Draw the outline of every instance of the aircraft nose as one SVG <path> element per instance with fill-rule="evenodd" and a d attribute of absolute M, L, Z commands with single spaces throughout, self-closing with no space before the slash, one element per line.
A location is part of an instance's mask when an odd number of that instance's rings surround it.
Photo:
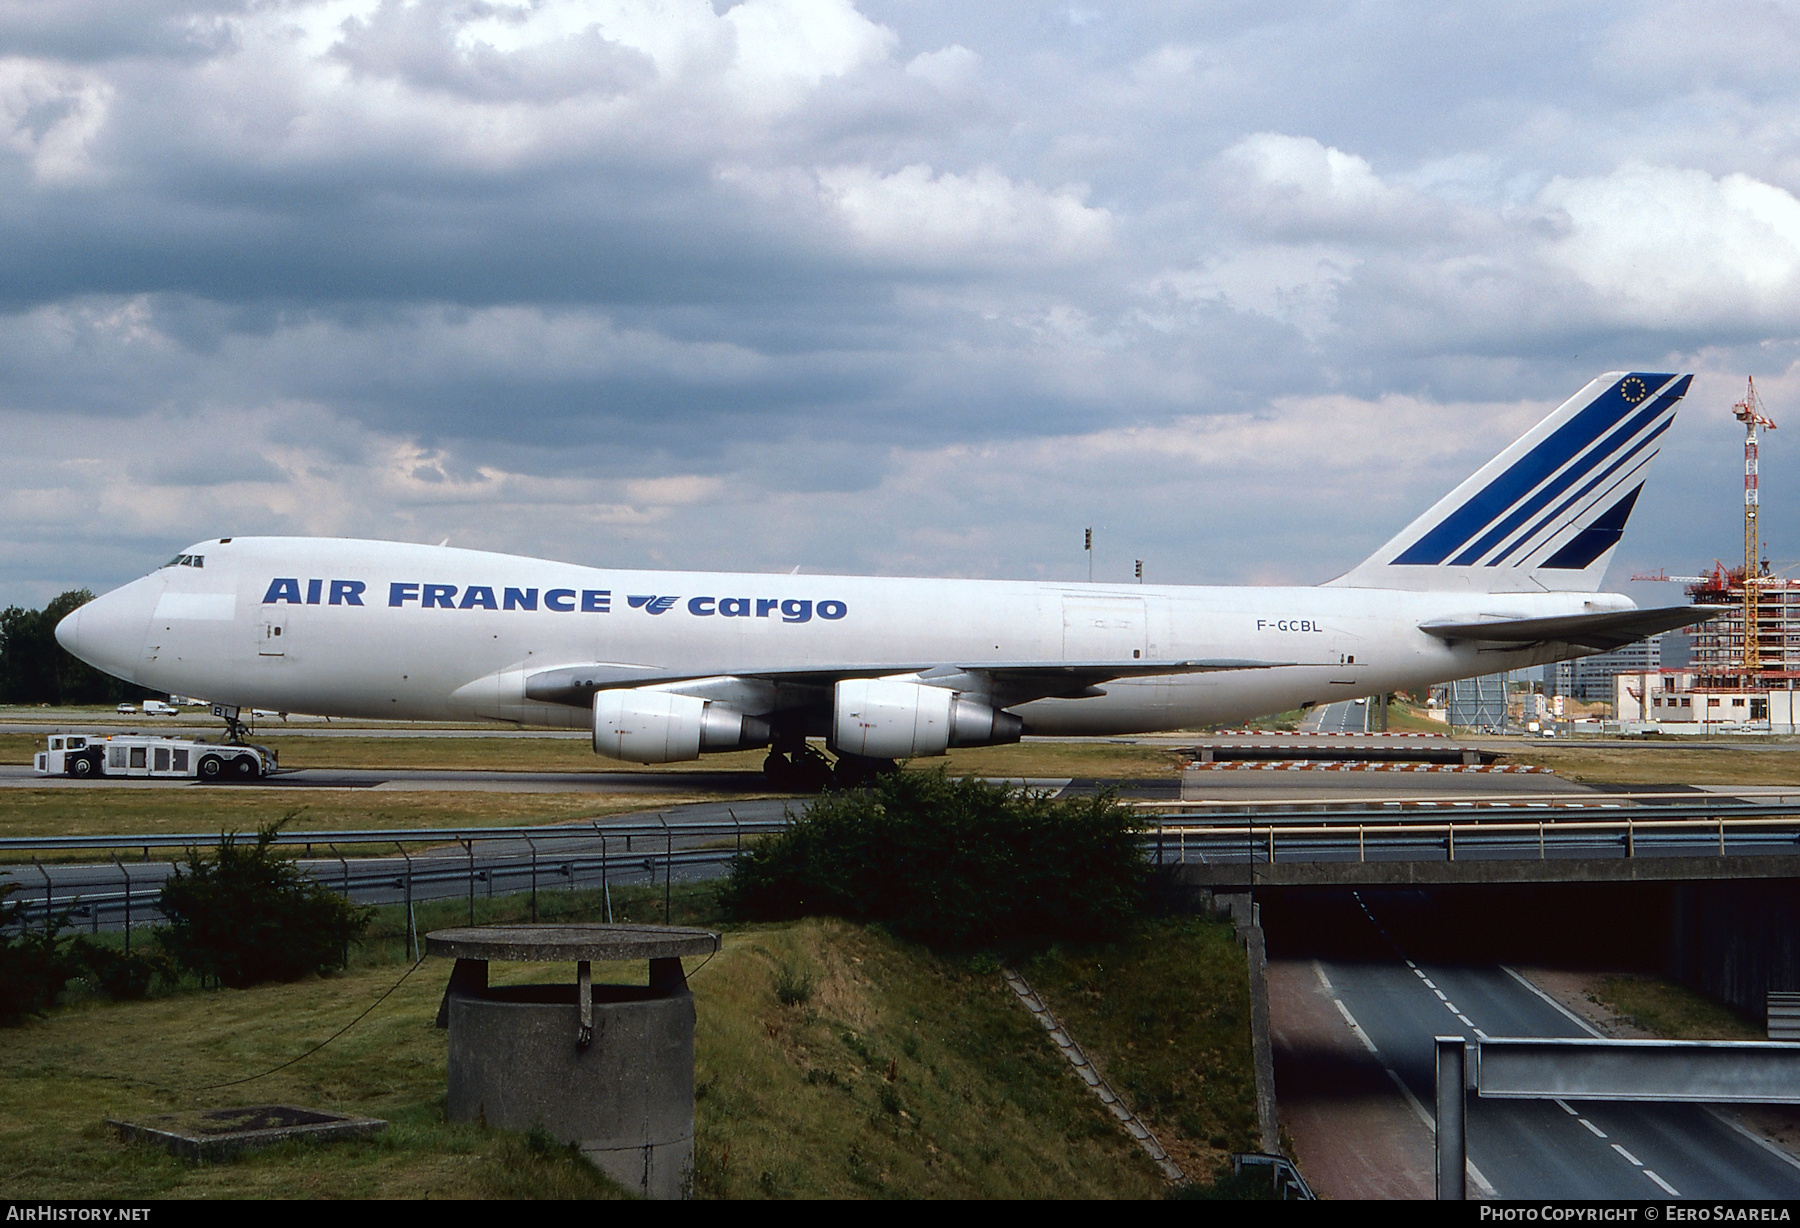
<path fill-rule="evenodd" d="M 61 619 L 54 630 L 56 641 L 70 654 L 80 657 L 80 627 L 83 609 L 78 608 Z"/>
<path fill-rule="evenodd" d="M 141 658 L 159 583 L 152 585 L 140 580 L 97 598 L 74 611 L 60 621 L 55 630 L 57 641 L 74 656 L 106 673 L 131 681 Z"/>

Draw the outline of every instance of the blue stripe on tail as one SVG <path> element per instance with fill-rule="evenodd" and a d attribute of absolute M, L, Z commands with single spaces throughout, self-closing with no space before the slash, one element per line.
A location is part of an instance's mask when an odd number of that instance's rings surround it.
<path fill-rule="evenodd" d="M 1393 565 L 1441 566 L 1454 553 L 1488 531 L 1532 492 L 1630 414 L 1637 424 L 1619 432 L 1583 466 L 1493 534 L 1491 542 L 1457 559 L 1459 566 L 1474 561 L 1550 499 L 1607 458 L 1611 452 L 1686 392 L 1692 376 L 1682 378 L 1647 410 L 1637 408 L 1676 377 L 1670 374 L 1635 373 L 1625 376 L 1395 558 Z M 1629 513 L 1630 499 L 1615 505 Z"/>

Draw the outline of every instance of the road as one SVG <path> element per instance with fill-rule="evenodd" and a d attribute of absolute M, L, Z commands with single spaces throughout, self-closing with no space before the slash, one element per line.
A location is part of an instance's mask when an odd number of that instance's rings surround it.
<path fill-rule="evenodd" d="M 1427 1121 L 1434 1096 L 1434 1037 L 1568 1037 L 1594 1035 L 1593 1030 L 1504 966 L 1463 964 L 1432 956 L 1453 942 L 1420 894 L 1344 893 L 1315 898 L 1304 908 L 1264 907 L 1273 949 L 1291 956 L 1310 948 L 1317 992 L 1326 995 L 1367 1053 L 1395 1085 L 1404 1085 L 1412 1112 Z M 1473 1193 L 1500 1198 L 1688 1199 L 1800 1197 L 1800 1163 L 1747 1134 L 1704 1106 L 1550 1101 L 1471 1100 L 1467 1127 Z M 1277 1094 L 1305 1102 L 1313 1089 L 1352 1082 L 1313 1053 L 1278 1058 Z"/>
<path fill-rule="evenodd" d="M 697 881 L 725 874 L 735 846 L 729 825 L 711 835 L 668 838 L 643 831 L 661 816 L 671 824 L 779 820 L 793 803 L 786 798 L 699 803 L 595 820 L 567 836 L 501 837 L 478 841 L 471 850 L 452 841 L 403 854 L 366 856 L 381 846 L 346 845 L 340 850 L 312 844 L 296 862 L 303 870 L 362 904 L 387 904 L 416 901 L 528 891 L 534 886 L 543 891 L 663 881 Z M 132 926 L 155 922 L 154 900 L 173 869 L 172 861 L 145 859 L 92 864 L 13 865 L 0 870 L 0 881 L 19 884 L 14 899 L 36 912 L 48 894 L 54 910 L 73 909 L 69 923 L 76 929 L 117 930 L 127 921 L 126 893 L 129 886 Z M 635 836 L 615 834 L 602 841 L 600 834 L 617 827 L 637 828 Z"/>
<path fill-rule="evenodd" d="M 761 772 L 725 771 L 656 771 L 533 772 L 448 769 L 382 769 L 314 768 L 286 771 L 250 784 L 212 785 L 193 780 L 112 778 L 96 781 L 37 775 L 29 765 L 0 765 L 0 788 L 39 788 L 216 789 L 367 789 L 385 791 L 462 791 L 519 793 L 582 792 L 617 794 L 766 794 L 771 791 L 766 777 Z"/>
<path fill-rule="evenodd" d="M 1302 721 L 1302 729 L 1310 732 L 1333 733 L 1365 733 L 1368 708 L 1367 702 L 1347 701 L 1321 706 L 1315 709 Z"/>

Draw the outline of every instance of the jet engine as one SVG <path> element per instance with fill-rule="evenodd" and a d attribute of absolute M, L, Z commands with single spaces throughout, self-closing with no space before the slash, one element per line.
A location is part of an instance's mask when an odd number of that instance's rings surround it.
<path fill-rule="evenodd" d="M 771 737 L 767 721 L 702 698 L 651 689 L 598 690 L 593 697 L 593 749 L 598 755 L 640 763 L 661 763 L 694 760 L 705 752 L 726 751 L 766 745 Z"/>
<path fill-rule="evenodd" d="M 1017 742 L 1022 735 L 1022 718 L 946 688 L 893 679 L 851 679 L 838 682 L 835 686 L 832 745 L 837 751 L 877 759 L 895 759 L 942 754 L 950 746 L 978 746 Z"/>

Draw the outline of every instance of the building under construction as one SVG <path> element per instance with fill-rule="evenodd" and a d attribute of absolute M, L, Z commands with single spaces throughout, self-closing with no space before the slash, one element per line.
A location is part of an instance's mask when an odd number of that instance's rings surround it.
<path fill-rule="evenodd" d="M 1744 400 L 1733 407 L 1735 417 L 1745 425 L 1745 563 L 1739 568 L 1717 563 L 1707 575 L 1682 577 L 1635 577 L 1684 580 L 1694 604 L 1726 608 L 1719 616 L 1696 626 L 1690 668 L 1647 670 L 1616 677 L 1616 712 L 1620 721 L 1638 721 L 1696 729 L 1726 725 L 1788 733 L 1795 732 L 1795 688 L 1800 676 L 1800 582 L 1771 574 L 1759 532 L 1759 432 L 1776 427 L 1763 413 L 1752 380 Z"/>

